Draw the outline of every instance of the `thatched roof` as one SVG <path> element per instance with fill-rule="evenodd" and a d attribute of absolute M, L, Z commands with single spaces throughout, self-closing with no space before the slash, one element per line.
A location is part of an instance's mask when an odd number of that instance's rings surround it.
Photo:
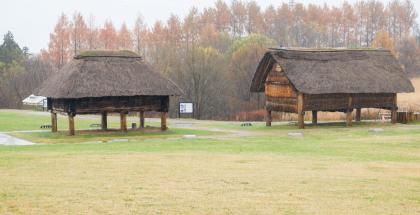
<path fill-rule="evenodd" d="M 181 95 L 182 93 L 178 86 L 173 82 L 164 77 L 159 73 L 154 71 L 140 56 L 133 52 L 129 51 L 87 51 L 75 56 L 73 60 L 66 65 L 59 71 L 47 80 L 46 80 L 37 94 L 52 98 L 75 98 L 98 97 L 121 96 L 140 96 L 144 95 L 151 96 Z"/>
<path fill-rule="evenodd" d="M 265 55 L 261 61 L 254 76 L 251 86 L 251 92 L 263 92 L 265 81 L 269 72 L 276 63 L 281 66 L 286 75 L 297 90 L 304 93 L 313 94 L 348 93 L 390 93 L 413 92 L 414 88 L 400 65 L 390 51 L 381 49 L 326 49 L 322 50 L 310 49 L 270 49 Z"/>

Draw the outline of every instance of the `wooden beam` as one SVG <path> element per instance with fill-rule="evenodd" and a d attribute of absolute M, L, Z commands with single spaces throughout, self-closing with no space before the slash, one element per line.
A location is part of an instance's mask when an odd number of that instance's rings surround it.
<path fill-rule="evenodd" d="M 266 109 L 266 125 L 267 127 L 271 127 L 272 123 L 272 111 L 268 109 Z"/>
<path fill-rule="evenodd" d="M 75 127 L 74 118 L 75 114 L 73 113 L 68 113 L 69 127 L 69 134 L 70 136 L 74 136 L 75 134 Z"/>
<path fill-rule="evenodd" d="M 57 132 L 58 131 L 57 120 L 57 113 L 53 111 L 51 111 L 51 128 L 53 133 Z"/>
<path fill-rule="evenodd" d="M 298 116 L 298 123 L 299 129 L 304 129 L 304 114 L 305 116 L 304 107 L 304 94 L 300 92 L 299 91 L 298 96 L 297 108 Z"/>
<path fill-rule="evenodd" d="M 144 128 L 145 122 L 144 111 L 140 111 L 139 113 L 140 123 L 140 128 Z"/>
<path fill-rule="evenodd" d="M 348 105 L 346 113 L 346 125 L 349 127 L 353 126 L 352 125 L 352 116 L 353 108 L 352 110 L 353 97 L 350 95 L 348 99 Z"/>
<path fill-rule="evenodd" d="M 120 128 L 122 132 L 127 132 L 127 122 L 126 118 L 127 114 L 126 112 L 120 112 Z"/>
<path fill-rule="evenodd" d="M 167 130 L 166 117 L 167 119 L 167 112 L 161 112 L 161 130 L 163 131 Z"/>
<path fill-rule="evenodd" d="M 393 97 L 393 108 L 391 110 L 391 122 L 392 124 L 396 124 L 397 122 L 397 108 L 398 110 L 397 101 L 397 94 L 395 93 Z"/>
<path fill-rule="evenodd" d="M 107 112 L 102 112 L 101 115 L 101 129 L 104 131 L 108 130 L 107 129 Z"/>
<path fill-rule="evenodd" d="M 316 125 L 317 123 L 317 111 L 313 110 L 312 113 L 312 124 Z"/>
<path fill-rule="evenodd" d="M 356 111 L 356 122 L 361 122 L 361 108 L 357 108 Z"/>

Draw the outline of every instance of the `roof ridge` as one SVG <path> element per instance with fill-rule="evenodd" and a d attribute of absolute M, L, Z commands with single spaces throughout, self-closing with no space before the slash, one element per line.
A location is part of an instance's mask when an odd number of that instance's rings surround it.
<path fill-rule="evenodd" d="M 106 57 L 125 58 L 142 58 L 141 56 L 134 52 L 129 50 L 89 50 L 81 52 L 73 57 L 75 59 L 82 59 L 92 57 L 96 58 L 101 57 Z"/>
<path fill-rule="evenodd" d="M 381 52 L 389 52 L 389 50 L 388 49 L 378 48 L 310 48 L 292 47 L 283 47 L 279 48 L 270 48 L 267 50 L 272 51 L 284 51 L 289 52 L 287 51 L 294 52 L 339 52 L 358 51 L 362 51 Z"/>

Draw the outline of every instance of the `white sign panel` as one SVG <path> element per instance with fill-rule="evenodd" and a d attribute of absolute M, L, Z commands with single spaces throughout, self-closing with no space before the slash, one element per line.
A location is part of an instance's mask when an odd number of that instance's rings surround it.
<path fill-rule="evenodd" d="M 193 103 L 180 103 L 179 109 L 180 111 L 180 113 L 191 114 L 193 113 Z"/>

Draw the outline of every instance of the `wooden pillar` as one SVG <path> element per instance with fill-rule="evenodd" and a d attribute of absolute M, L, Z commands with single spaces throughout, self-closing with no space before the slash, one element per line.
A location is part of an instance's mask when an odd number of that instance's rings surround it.
<path fill-rule="evenodd" d="M 57 120 L 57 113 L 53 111 L 51 111 L 51 128 L 53 133 L 57 132 L 58 131 Z"/>
<path fill-rule="evenodd" d="M 267 109 L 266 110 L 266 125 L 267 127 L 271 127 L 272 123 L 272 111 Z"/>
<path fill-rule="evenodd" d="M 391 110 L 391 123 L 395 124 L 396 122 L 397 124 L 397 108 L 398 110 L 397 103 L 397 94 L 394 94 L 393 99 L 393 106 Z"/>
<path fill-rule="evenodd" d="M 361 122 L 361 108 L 357 108 L 356 111 L 356 122 Z"/>
<path fill-rule="evenodd" d="M 348 107 L 346 113 L 346 125 L 349 127 L 353 126 L 352 125 L 352 111 L 353 113 L 352 100 L 353 100 L 352 96 L 349 96 L 348 101 Z"/>
<path fill-rule="evenodd" d="M 107 112 L 102 112 L 101 115 L 101 129 L 104 131 L 108 130 L 107 129 Z"/>
<path fill-rule="evenodd" d="M 161 130 L 163 131 L 167 130 L 166 117 L 167 119 L 167 112 L 161 112 Z"/>
<path fill-rule="evenodd" d="M 298 118 L 298 123 L 299 129 L 304 129 L 304 114 L 305 116 L 304 107 L 304 97 L 303 93 L 298 92 L 298 102 L 297 106 Z"/>
<path fill-rule="evenodd" d="M 127 113 L 125 112 L 120 112 L 120 128 L 122 132 L 127 132 L 127 118 L 126 120 Z"/>
<path fill-rule="evenodd" d="M 140 123 L 140 128 L 144 128 L 145 122 L 144 111 L 140 111 L 139 113 Z"/>
<path fill-rule="evenodd" d="M 312 113 L 312 124 L 316 125 L 317 123 L 317 111 L 313 110 Z"/>
<path fill-rule="evenodd" d="M 74 136 L 75 134 L 75 127 L 74 118 L 75 114 L 73 113 L 68 113 L 69 127 L 69 134 L 70 136 Z"/>

